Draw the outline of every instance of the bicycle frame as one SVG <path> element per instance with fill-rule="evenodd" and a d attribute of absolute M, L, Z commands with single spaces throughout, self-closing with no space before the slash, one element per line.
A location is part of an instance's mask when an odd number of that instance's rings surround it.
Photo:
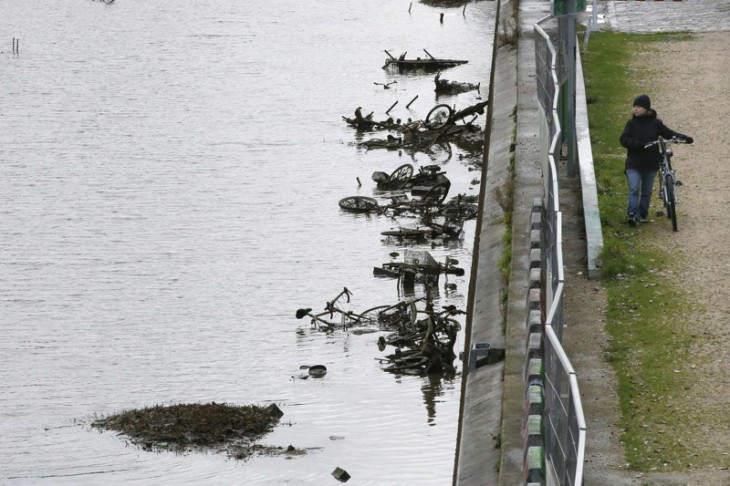
<path fill-rule="evenodd" d="M 311 313 L 312 308 L 300 309 L 297 312 L 297 319 L 307 316 L 311 318 L 311 324 L 312 328 L 317 328 L 332 329 L 338 325 L 346 329 L 350 325 L 358 322 L 361 316 L 351 311 L 345 311 L 339 307 L 339 300 L 344 297 L 349 304 L 351 293 L 346 287 L 331 300 L 326 302 L 324 311 L 316 314 Z M 340 316 L 340 323 L 334 321 L 335 315 Z"/>
<path fill-rule="evenodd" d="M 678 231 L 677 216 L 676 208 L 678 201 L 676 190 L 677 182 L 676 177 L 676 173 L 671 164 L 671 160 L 673 152 L 669 145 L 675 143 L 685 143 L 677 139 L 665 139 L 659 136 L 658 140 L 645 145 L 645 149 L 653 145 L 658 145 L 661 160 L 659 169 L 660 179 L 659 193 L 666 211 L 667 218 L 671 219 L 673 231 Z"/>
<path fill-rule="evenodd" d="M 668 187 L 674 187 L 676 180 L 676 174 L 671 165 L 671 157 L 673 154 L 671 150 L 665 143 L 661 143 L 660 146 L 661 161 L 660 170 L 661 179 L 660 184 L 662 198 L 666 206 L 672 203 L 677 204 L 676 190 L 669 194 Z"/>

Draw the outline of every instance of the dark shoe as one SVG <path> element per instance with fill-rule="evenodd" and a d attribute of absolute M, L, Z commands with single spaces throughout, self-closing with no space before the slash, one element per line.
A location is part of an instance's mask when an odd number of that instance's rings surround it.
<path fill-rule="evenodd" d="M 629 213 L 627 220 L 627 222 L 630 226 L 634 226 L 637 224 L 637 220 L 634 214 L 633 213 Z"/>
<path fill-rule="evenodd" d="M 648 217 L 649 216 L 641 216 L 639 220 L 642 223 L 649 223 L 650 221 Z"/>

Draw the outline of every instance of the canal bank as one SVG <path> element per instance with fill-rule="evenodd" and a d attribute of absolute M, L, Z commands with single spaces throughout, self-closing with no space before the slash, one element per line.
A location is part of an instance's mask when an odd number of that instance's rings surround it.
<path fill-rule="evenodd" d="M 525 355 L 524 340 L 514 334 L 524 335 L 530 251 L 530 226 L 534 199 L 542 196 L 542 176 L 539 155 L 536 91 L 534 73 L 534 45 L 531 26 L 548 13 L 549 3 L 521 1 L 517 15 L 515 2 L 500 2 L 496 19 L 490 101 L 485 140 L 485 160 L 481 188 L 480 212 L 476 234 L 469 302 L 470 307 L 464 356 L 465 375 L 462 381 L 462 398 L 453 484 L 466 485 L 499 484 L 502 478 L 508 478 L 504 484 L 516 484 L 521 480 L 520 453 L 508 454 L 515 461 L 509 471 L 503 469 L 502 451 L 518 440 L 524 387 L 520 374 Z M 506 360 L 469 369 L 469 354 L 487 346 L 506 350 Z M 505 197 L 512 200 L 511 215 L 504 209 Z M 511 435 L 517 430 L 515 437 L 503 436 L 503 429 Z M 505 263 L 511 253 L 511 264 L 508 270 Z M 506 225 L 510 221 L 511 239 Z M 507 269 L 511 276 L 503 275 Z"/>
<path fill-rule="evenodd" d="M 454 476 L 454 485 L 519 484 L 525 481 L 527 443 L 522 435 L 527 407 L 525 374 L 529 357 L 538 356 L 541 351 L 541 342 L 530 339 L 532 330 L 539 337 L 541 322 L 539 284 L 541 202 L 544 196 L 542 160 L 545 156 L 540 141 L 540 118 L 535 61 L 535 24 L 550 14 L 550 2 L 522 0 L 518 2 L 501 2 L 496 20 L 489 118 L 487 127 L 484 171 L 470 292 L 470 318 L 468 322 L 458 440 Z M 469 368 L 467 356 L 479 355 L 486 346 L 505 350 L 504 362 Z M 562 203 L 581 208 L 581 179 L 575 177 L 569 194 Z M 585 219 L 577 217 L 570 237 L 580 241 Z M 577 259 L 585 261 L 586 249 L 584 244 Z M 585 103 L 576 106 L 585 116 Z M 511 204 L 506 209 L 505 194 Z"/>
<path fill-rule="evenodd" d="M 533 371 L 531 365 L 540 363 L 543 352 L 543 336 L 546 317 L 540 309 L 546 305 L 540 292 L 542 260 L 548 258 L 541 250 L 541 233 L 544 220 L 545 181 L 543 175 L 546 148 L 541 146 L 541 118 L 536 71 L 536 24 L 550 15 L 550 3 L 534 0 L 520 0 L 517 8 L 512 1 L 500 3 L 494 52 L 492 106 L 485 143 L 488 147 L 480 202 L 482 210 L 477 231 L 470 298 L 471 319 L 468 323 L 465 354 L 485 343 L 506 350 L 504 363 L 469 370 L 465 367 L 454 485 L 523 484 L 529 478 L 545 478 L 542 447 L 529 447 L 533 439 L 542 444 L 541 420 L 534 430 L 525 426 L 541 415 L 544 397 L 529 393 L 528 378 L 540 378 L 544 364 Z M 584 276 L 597 277 L 595 256 L 602 242 L 587 122 L 587 111 L 580 64 L 578 64 L 576 101 L 577 143 L 580 150 L 580 176 L 567 177 L 566 161 L 556 161 L 560 210 L 565 214 L 562 225 L 563 267 L 574 273 L 564 276 L 567 288 L 578 285 L 596 287 Z M 496 195 L 505 192 L 506 187 L 512 191 L 509 225 L 511 237 L 505 239 L 504 204 Z M 619 461 L 617 437 L 612 435 L 601 455 Z M 502 276 L 508 260 L 509 279 L 505 288 Z M 609 375 L 603 393 L 615 389 Z M 621 481 L 626 478 L 619 474 L 604 479 Z M 511 24 L 517 29 L 518 35 L 508 35 Z M 592 298 L 597 302 L 606 297 L 597 292 Z M 612 374 L 601 367 L 600 373 Z"/>
<path fill-rule="evenodd" d="M 503 342 L 507 352 L 503 368 L 498 369 L 492 365 L 465 373 L 454 484 L 520 484 L 524 482 L 524 446 L 522 430 L 525 395 L 526 332 L 532 323 L 524 318 L 529 311 L 530 230 L 535 198 L 542 197 L 542 182 L 539 167 L 540 153 L 537 133 L 539 109 L 536 96 L 534 24 L 549 14 L 550 2 L 522 0 L 519 4 L 519 38 L 517 50 L 499 46 L 496 34 L 493 73 L 494 90 L 490 95 L 493 109 L 490 113 L 487 140 L 488 159 L 482 184 L 482 214 L 477 236 L 470 302 L 473 318 L 469 321 L 467 350 L 492 330 L 495 324 L 484 317 L 503 318 L 489 293 L 480 293 L 480 288 L 491 280 L 494 286 L 501 277 L 498 266 L 499 256 L 486 254 L 482 245 L 500 251 L 488 243 L 496 238 L 489 234 L 489 215 L 498 214 L 492 177 L 500 171 L 496 166 L 509 167 L 511 157 L 504 157 L 503 148 L 514 142 L 515 185 L 511 253 L 511 279 L 508 287 L 504 337 L 495 339 L 494 343 Z M 581 397 L 586 403 L 587 440 L 585 481 L 597 484 L 639 484 L 641 476 L 627 469 L 619 437 L 615 374 L 602 358 L 607 340 L 602 319 L 606 296 L 602 286 L 585 278 L 588 251 L 585 232 L 589 215 L 583 206 L 581 179 L 564 177 L 559 167 L 560 208 L 563 212 L 563 243 L 566 303 L 565 320 L 572 325 L 566 347 L 571 358 L 576 358 L 576 372 L 581 380 Z M 631 2 L 602 2 L 599 6 L 599 22 L 607 18 L 611 28 L 623 31 L 679 31 L 683 25 L 693 32 L 723 30 L 728 10 L 717 2 L 686 1 L 678 4 Z M 498 374 L 505 379 L 485 396 L 479 386 L 487 375 Z M 511 12 L 502 1 L 497 22 L 500 32 Z M 476 408 L 481 407 L 500 414 L 501 428 L 490 428 L 497 420 Z M 586 106 L 577 101 L 577 116 L 585 116 Z M 680 23 L 678 19 L 692 12 L 692 23 Z M 490 401 L 494 396 L 501 400 L 501 411 Z M 579 80 L 577 97 L 586 100 L 580 89 L 583 81 Z M 511 107 L 515 116 L 499 116 Z"/>
<path fill-rule="evenodd" d="M 543 225 L 550 225 L 550 211 L 543 207 L 547 198 L 543 170 L 547 154 L 544 140 L 551 137 L 540 131 L 543 123 L 538 97 L 535 27 L 540 20 L 550 16 L 551 2 L 522 0 L 518 2 L 501 2 L 496 26 L 490 120 L 487 128 L 485 171 L 481 187 L 480 216 L 476 239 L 465 356 L 479 352 L 485 346 L 505 349 L 505 360 L 498 364 L 468 368 L 465 364 L 454 484 L 467 485 L 499 484 L 512 485 L 545 478 L 542 442 L 542 421 L 543 393 L 534 394 L 528 378 L 534 378 L 539 389 L 543 388 L 543 336 L 549 297 L 541 295 L 545 254 L 541 248 L 552 231 L 543 234 Z M 571 234 L 556 237 L 564 243 L 569 239 L 579 244 L 568 249 L 584 267 L 598 247 L 593 243 L 600 237 L 597 202 L 586 195 L 596 195 L 591 156 L 587 156 L 585 171 L 581 160 L 580 176 L 564 181 L 565 163 L 556 160 L 559 185 L 566 183 L 568 194 L 560 194 L 560 208 L 572 208 L 565 217 L 570 219 Z M 576 102 L 576 120 L 586 120 L 585 96 L 580 90 Z M 578 145 L 589 144 L 586 124 L 584 133 L 578 126 Z M 596 276 L 595 260 L 585 272 Z M 509 194 L 507 207 L 504 194 Z"/>

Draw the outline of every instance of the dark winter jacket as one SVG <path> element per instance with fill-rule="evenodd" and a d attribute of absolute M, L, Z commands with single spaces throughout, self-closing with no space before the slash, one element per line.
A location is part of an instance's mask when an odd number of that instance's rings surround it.
<path fill-rule="evenodd" d="M 649 110 L 645 116 L 638 117 L 634 116 L 627 122 L 620 138 L 620 142 L 623 147 L 627 148 L 626 169 L 649 170 L 658 170 L 660 162 L 659 148 L 655 145 L 645 149 L 646 144 L 657 140 L 659 136 L 668 139 L 676 137 L 692 144 L 692 138 L 688 136 L 674 131 L 665 126 L 654 110 Z"/>

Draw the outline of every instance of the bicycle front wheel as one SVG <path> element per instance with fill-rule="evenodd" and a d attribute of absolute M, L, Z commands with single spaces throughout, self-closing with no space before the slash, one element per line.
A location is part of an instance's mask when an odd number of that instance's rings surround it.
<path fill-rule="evenodd" d="M 373 198 L 362 196 L 352 196 L 341 199 L 338 203 L 341 209 L 352 212 L 370 212 L 379 210 L 379 206 L 376 200 Z"/>
<path fill-rule="evenodd" d="M 448 192 L 450 188 L 450 184 L 445 183 L 441 183 L 432 187 L 426 195 L 422 197 L 422 202 L 426 204 L 440 204 L 446 199 Z"/>
<path fill-rule="evenodd" d="M 676 198 L 674 180 L 670 175 L 665 178 L 665 189 L 666 199 L 665 204 L 667 211 L 667 215 L 672 223 L 672 228 L 674 232 L 678 231 L 677 215 L 676 208 Z"/>
<path fill-rule="evenodd" d="M 439 104 L 432 108 L 427 115 L 425 122 L 426 126 L 431 129 L 438 129 L 445 126 L 453 114 L 453 109 L 449 105 L 443 104 Z"/>
<path fill-rule="evenodd" d="M 412 164 L 404 164 L 399 167 L 389 175 L 388 181 L 393 188 L 398 189 L 404 189 L 411 180 L 414 170 Z"/>

